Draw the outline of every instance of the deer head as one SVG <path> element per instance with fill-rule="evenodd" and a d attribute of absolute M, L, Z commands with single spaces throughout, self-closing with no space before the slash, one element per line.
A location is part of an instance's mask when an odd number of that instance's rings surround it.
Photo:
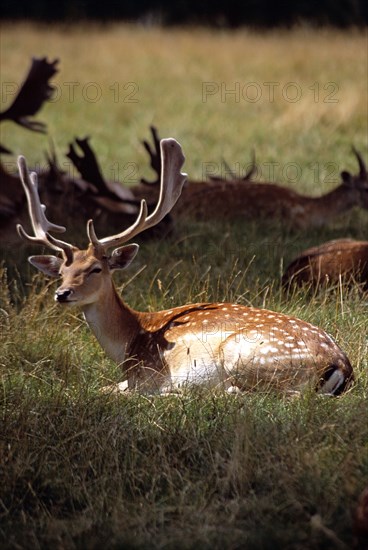
<path fill-rule="evenodd" d="M 29 257 L 30 263 L 50 277 L 62 277 L 62 284 L 56 291 L 55 298 L 59 303 L 66 304 L 84 305 L 96 302 L 112 284 L 110 274 L 117 269 L 123 269 L 129 265 L 138 251 L 138 244 L 124 244 L 145 230 L 158 224 L 170 211 L 178 199 L 187 176 L 180 172 L 184 159 L 180 144 L 173 139 L 161 140 L 161 152 L 163 169 L 162 173 L 159 199 L 155 209 L 149 216 L 145 200 L 141 201 L 139 214 L 135 222 L 127 229 L 117 234 L 100 239 L 96 235 L 92 219 L 87 222 L 87 234 L 89 241 L 87 248 L 82 250 L 71 244 L 51 236 L 50 232 L 64 232 L 67 228 L 50 223 L 45 216 L 45 206 L 41 204 L 38 192 L 37 175 L 29 172 L 24 157 L 19 157 L 18 164 L 21 179 L 27 198 L 29 213 L 34 235 L 28 235 L 21 225 L 16 226 L 21 237 L 31 243 L 44 245 L 58 252 L 62 256 L 45 255 Z M 108 251 L 114 249 L 110 255 Z"/>
<path fill-rule="evenodd" d="M 359 203 L 362 208 L 368 209 L 368 175 L 366 166 L 364 160 L 362 156 L 357 149 L 353 145 L 352 149 L 353 153 L 357 159 L 359 168 L 359 174 L 353 175 L 347 171 L 342 171 L 341 174 L 343 185 L 344 186 L 348 187 L 351 191 L 355 191 L 357 200 L 356 202 Z"/>

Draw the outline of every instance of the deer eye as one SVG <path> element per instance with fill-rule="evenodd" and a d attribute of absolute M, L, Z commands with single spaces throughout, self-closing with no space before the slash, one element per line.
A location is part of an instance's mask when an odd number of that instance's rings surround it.
<path fill-rule="evenodd" d="M 88 276 L 92 274 L 100 273 L 102 270 L 102 268 L 97 266 L 93 268 L 88 274 Z"/>

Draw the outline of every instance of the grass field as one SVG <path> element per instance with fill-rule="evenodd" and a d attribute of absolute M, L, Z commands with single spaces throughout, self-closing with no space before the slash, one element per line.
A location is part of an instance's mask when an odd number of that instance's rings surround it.
<path fill-rule="evenodd" d="M 128 304 L 139 310 L 156 310 L 194 301 L 229 300 L 290 313 L 326 329 L 348 354 L 356 372 L 356 384 L 349 393 L 337 399 L 322 399 L 310 393 L 293 400 L 268 393 L 248 393 L 239 397 L 189 389 L 178 397 L 102 395 L 100 388 L 122 379 L 119 369 L 106 358 L 76 310 L 60 311 L 52 298 L 55 283 L 48 283 L 27 265 L 28 247 L 0 251 L 4 259 L 0 299 L 1 382 L 0 467 L 0 539 L 2 548 L 144 548 L 349 549 L 354 545 L 353 512 L 360 493 L 368 484 L 368 343 L 367 300 L 357 290 L 333 289 L 312 296 L 303 290 L 286 299 L 280 289 L 281 268 L 301 249 L 337 237 L 368 238 L 368 213 L 355 210 L 325 229 L 293 234 L 273 223 L 188 223 L 177 227 L 173 235 L 163 241 L 143 242 L 137 260 L 118 283 Z M 305 30 L 259 34 L 248 31 L 168 30 L 120 25 L 60 27 L 3 24 L 1 35 L 1 111 L 11 101 L 15 86 L 25 75 L 31 55 L 61 58 L 56 97 L 37 117 L 48 124 L 49 136 L 35 135 L 7 122 L 1 125 L 1 142 L 34 165 L 42 163 L 51 136 L 63 167 L 68 143 L 76 136 L 90 135 L 105 175 L 133 185 L 142 176 L 152 176 L 140 140 L 148 135 L 148 125 L 156 123 L 162 136 L 176 136 L 186 153 L 185 171 L 199 180 L 209 169 L 221 174 L 223 157 L 239 174 L 250 161 L 252 149 L 256 151 L 260 179 L 271 179 L 316 195 L 335 187 L 342 168 L 357 172 L 350 145 L 354 144 L 367 159 L 367 74 L 366 39 L 361 33 Z M 16 157 L 2 157 L 10 171 Z"/>

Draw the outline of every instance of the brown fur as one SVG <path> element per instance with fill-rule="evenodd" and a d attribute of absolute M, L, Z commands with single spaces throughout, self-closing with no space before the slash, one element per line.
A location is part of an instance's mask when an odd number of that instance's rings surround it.
<path fill-rule="evenodd" d="M 294 284 L 300 286 L 304 284 L 308 284 L 313 288 L 324 285 L 334 286 L 340 283 L 349 284 L 356 283 L 360 284 L 364 290 L 368 290 L 368 241 L 357 241 L 350 239 L 337 239 L 303 251 L 299 256 L 292 261 L 285 271 L 282 281 L 284 286 L 288 287 Z"/>

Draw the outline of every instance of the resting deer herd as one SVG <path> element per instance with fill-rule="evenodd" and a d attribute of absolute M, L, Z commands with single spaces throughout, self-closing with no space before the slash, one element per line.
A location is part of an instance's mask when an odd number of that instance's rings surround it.
<path fill-rule="evenodd" d="M 61 307 L 78 306 L 82 310 L 87 323 L 107 355 L 122 367 L 124 379 L 117 389 L 166 393 L 175 392 L 188 385 L 203 385 L 235 392 L 256 388 L 273 388 L 282 392 L 299 392 L 308 386 L 323 394 L 338 395 L 348 388 L 354 379 L 352 367 L 347 356 L 330 335 L 319 328 L 299 319 L 272 311 L 230 303 L 194 303 L 156 312 L 138 312 L 129 307 L 118 294 L 113 281 L 113 271 L 127 267 L 138 253 L 138 245 L 130 242 L 137 235 L 160 226 L 164 220 L 190 216 L 210 219 L 214 216 L 249 218 L 255 217 L 287 219 L 291 227 L 302 229 L 322 225 L 355 205 L 368 209 L 368 178 L 365 163 L 359 152 L 353 149 L 359 165 L 359 173 L 355 176 L 343 171 L 341 184 L 328 194 L 318 197 L 308 197 L 273 183 L 257 183 L 250 181 L 252 170 L 241 180 L 236 178 L 226 181 L 217 178 L 207 182 L 192 182 L 181 172 L 184 157 L 180 144 L 172 138 L 160 140 L 156 129 L 152 128 L 153 146 L 144 141 L 157 177 L 153 183 L 145 181 L 130 189 L 105 181 L 95 156 L 87 139 L 76 141 L 82 156 L 71 143 L 68 156 L 82 175 L 81 179 L 70 182 L 58 171 L 55 163 L 46 178 L 48 186 L 42 197 L 53 206 L 52 180 L 56 180 L 64 192 L 77 189 L 81 197 L 91 197 L 91 218 L 98 217 L 98 207 L 115 213 L 120 226 L 116 234 L 99 239 L 93 219 L 87 222 L 88 246 L 83 250 L 50 234 L 65 232 L 65 227 L 49 221 L 40 197 L 38 174 L 29 171 L 24 157 L 18 157 L 19 174 L 24 193 L 16 190 L 14 204 L 8 188 L 16 186 L 17 178 L 2 171 L 0 190 L 0 214 L 12 221 L 25 196 L 33 235 L 23 229 L 24 216 L 18 216 L 17 232 L 26 241 L 48 247 L 58 255 L 30 256 L 30 263 L 50 277 L 61 277 L 61 284 L 56 290 L 55 299 Z M 368 242 L 339 239 L 305 251 L 293 261 L 284 273 L 283 282 L 285 287 L 306 282 L 311 285 L 340 281 L 342 276 L 360 282 L 363 289 L 368 290 Z M 56 72 L 55 63 L 35 59 L 32 68 L 41 83 L 38 99 L 30 106 L 24 99 L 30 84 L 26 80 L 12 106 L 0 115 L 0 119 L 9 118 L 29 129 L 43 131 L 42 123 L 30 122 L 27 117 L 34 114 L 52 92 L 48 80 Z M 45 175 L 40 174 L 43 189 Z M 2 153 L 10 152 L 2 146 Z M 121 229 L 128 222 L 128 228 Z"/>

